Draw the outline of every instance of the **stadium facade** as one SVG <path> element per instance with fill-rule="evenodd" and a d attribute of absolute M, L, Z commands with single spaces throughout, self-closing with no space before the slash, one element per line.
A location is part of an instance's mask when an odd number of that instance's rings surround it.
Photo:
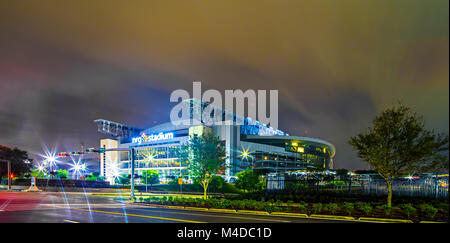
<path fill-rule="evenodd" d="M 224 119 L 230 117 L 235 121 L 241 121 L 240 125 L 206 125 L 201 118 L 201 113 L 207 104 L 193 99 L 183 101 L 190 109 L 190 119 L 200 121 L 195 125 L 175 125 L 170 122 L 161 124 L 145 129 L 141 129 L 114 122 L 100 119 L 95 121 L 98 126 L 98 131 L 114 137 L 112 138 L 102 139 L 99 145 L 107 150 L 117 148 L 125 151 L 109 151 L 101 155 L 100 172 L 109 182 L 114 183 L 114 178 L 122 174 L 131 174 L 131 167 L 130 152 L 124 150 L 135 148 L 135 170 L 138 175 L 149 169 L 156 170 L 160 175 L 161 183 L 165 183 L 174 178 L 186 175 L 187 165 L 177 157 L 177 151 L 181 145 L 189 141 L 189 137 L 207 132 L 211 132 L 221 140 L 225 147 L 227 155 L 227 167 L 223 174 L 227 181 L 234 181 L 236 173 L 248 168 L 259 169 L 265 169 L 269 172 L 279 173 L 300 171 L 314 168 L 327 169 L 332 169 L 335 152 L 335 147 L 330 143 L 320 139 L 298 136 L 291 136 L 284 132 L 252 120 L 248 118 L 243 118 L 217 107 L 216 112 L 221 112 Z M 195 112 L 200 110 L 200 115 Z"/>

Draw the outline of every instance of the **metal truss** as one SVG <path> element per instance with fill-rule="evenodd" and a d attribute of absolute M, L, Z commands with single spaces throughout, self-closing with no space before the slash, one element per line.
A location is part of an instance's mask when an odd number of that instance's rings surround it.
<path fill-rule="evenodd" d="M 114 137 L 130 137 L 138 135 L 143 129 L 133 127 L 118 123 L 101 119 L 94 120 L 94 122 L 97 123 L 98 129 L 99 132 L 110 135 Z"/>
<path fill-rule="evenodd" d="M 253 120 L 239 116 L 219 107 L 214 106 L 214 110 L 218 112 L 222 113 L 222 121 L 231 120 L 239 123 L 244 125 L 240 125 L 241 134 L 250 135 L 271 135 L 288 136 L 288 134 L 282 131 Z M 190 109 L 190 118 L 195 118 L 202 121 L 202 112 L 204 108 L 211 104 L 206 102 L 193 98 L 195 99 L 188 99 L 183 101 L 185 105 L 188 105 Z"/>

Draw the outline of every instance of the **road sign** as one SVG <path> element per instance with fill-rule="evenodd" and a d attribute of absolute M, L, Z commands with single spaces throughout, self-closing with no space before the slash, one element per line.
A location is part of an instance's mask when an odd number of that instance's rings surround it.
<path fill-rule="evenodd" d="M 178 179 L 178 184 L 181 184 L 179 185 L 183 184 L 183 181 L 181 177 L 179 178 Z"/>

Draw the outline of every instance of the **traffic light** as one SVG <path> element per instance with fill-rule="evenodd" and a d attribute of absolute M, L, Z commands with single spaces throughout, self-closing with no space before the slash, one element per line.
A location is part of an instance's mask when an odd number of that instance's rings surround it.
<path fill-rule="evenodd" d="M 93 148 L 90 148 L 86 149 L 86 152 L 93 152 L 104 153 L 105 152 L 105 148 L 99 148 L 97 149 Z"/>
<path fill-rule="evenodd" d="M 70 154 L 75 155 L 85 154 L 83 153 L 85 152 L 76 151 L 74 151 Z"/>
<path fill-rule="evenodd" d="M 69 155 L 65 152 L 62 152 L 57 154 L 59 155 L 57 156 L 62 157 L 66 157 Z"/>
<path fill-rule="evenodd" d="M 97 152 L 99 151 L 94 148 L 89 148 L 85 150 L 87 151 L 85 152 Z"/>
<path fill-rule="evenodd" d="M 14 174 L 10 174 L 10 178 L 13 179 L 14 178 Z"/>

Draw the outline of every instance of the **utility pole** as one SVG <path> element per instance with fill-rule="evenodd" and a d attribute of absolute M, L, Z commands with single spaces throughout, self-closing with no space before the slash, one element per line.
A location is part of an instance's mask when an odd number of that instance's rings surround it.
<path fill-rule="evenodd" d="M 11 162 L 9 161 L 7 161 L 8 173 L 8 191 L 11 191 Z"/>

